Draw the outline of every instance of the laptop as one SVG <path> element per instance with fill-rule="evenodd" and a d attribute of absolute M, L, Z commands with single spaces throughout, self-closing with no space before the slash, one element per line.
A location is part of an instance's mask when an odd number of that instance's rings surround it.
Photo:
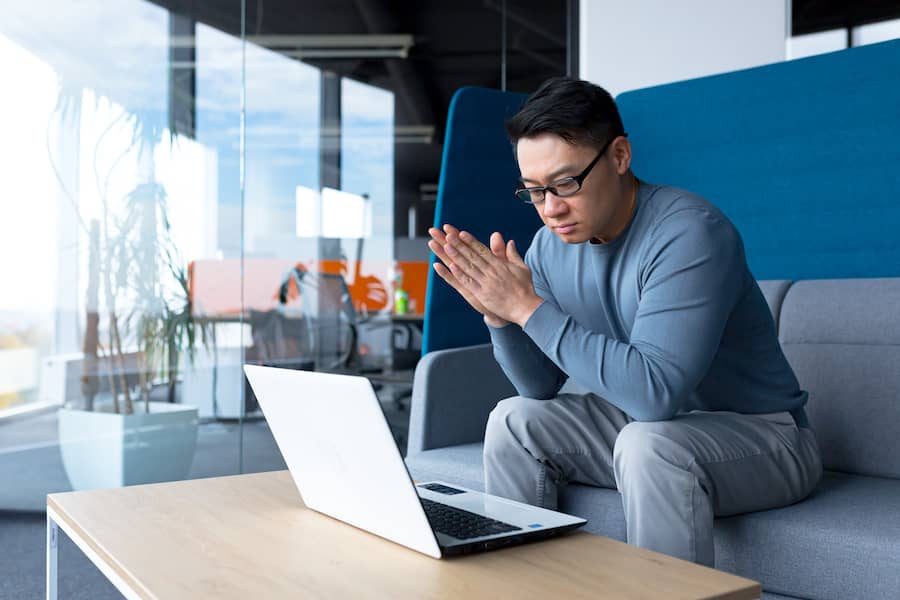
<path fill-rule="evenodd" d="M 369 381 L 362 377 L 249 365 L 245 365 L 244 370 L 304 503 L 309 508 L 412 549 L 436 558 L 489 549 L 546 538 L 584 525 L 587 520 L 484 493 L 442 481 L 413 482 L 394 440 L 378 399 Z"/>

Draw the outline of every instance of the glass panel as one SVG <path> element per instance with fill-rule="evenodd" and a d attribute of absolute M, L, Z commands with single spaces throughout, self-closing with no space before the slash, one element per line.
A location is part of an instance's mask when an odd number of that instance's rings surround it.
<path fill-rule="evenodd" d="M 425 233 L 433 218 L 447 112 L 453 93 L 462 86 L 501 87 L 503 3 L 411 3 L 400 11 L 376 2 L 298 3 L 289 0 L 197 2 L 162 0 L 79 1 L 5 2 L 0 20 L 0 159 L 4 197 L 0 212 L 0 473 L 0 539 L 6 540 L 11 511 L 35 511 L 38 535 L 11 548 L 35 544 L 34 555 L 43 557 L 43 512 L 48 492 L 285 468 L 240 368 L 244 361 L 370 376 L 401 449 L 405 447 L 412 373 L 419 355 L 428 261 Z M 509 0 L 507 80 L 512 91 L 530 91 L 545 77 L 562 73 L 561 42 L 567 3 Z M 35 569 L 34 594 L 44 589 L 41 569 Z M 105 598 L 110 586 L 81 593 Z"/>
<path fill-rule="evenodd" d="M 0 275 L 7 284 L 0 300 L 0 482 L 0 510 L 44 510 L 46 492 L 135 484 L 238 472 L 240 428 L 233 424 L 226 432 L 214 418 L 217 398 L 212 382 L 241 367 L 241 314 L 231 315 L 230 331 L 204 317 L 202 298 L 194 300 L 196 266 L 221 256 L 240 257 L 240 193 L 238 173 L 241 82 L 240 38 L 230 38 L 231 48 L 202 25 L 195 45 L 193 20 L 143 0 L 122 0 L 111 13 L 107 2 L 95 1 L 6 5 L 0 27 L 0 60 L 4 75 L 4 92 L 0 97 L 0 161 L 4 166 L 4 197 L 16 199 L 0 206 Z M 225 305 L 239 305 L 240 287 L 217 294 Z M 240 398 L 241 377 L 234 382 Z"/>
<path fill-rule="evenodd" d="M 378 3 L 338 1 L 329 3 L 153 0 L 83 0 L 4 4 L 0 28 L 0 132 L 4 200 L 0 209 L 0 433 L 0 538 L 5 539 L 10 511 L 43 511 L 48 492 L 285 468 L 240 367 L 246 362 L 367 375 L 372 381 L 401 449 L 405 447 L 412 373 L 419 356 L 428 262 L 425 233 L 433 218 L 447 112 L 454 91 L 465 85 L 500 88 L 502 4 L 413 3 L 398 12 Z M 566 3 L 509 0 L 520 18 L 509 20 L 509 89 L 528 92 L 545 76 L 559 74 Z M 37 519 L 34 553 L 43 557 L 43 520 Z M 36 569 L 35 596 L 44 584 Z"/>
<path fill-rule="evenodd" d="M 344 77 L 341 88 L 341 187 L 352 198 L 350 202 L 345 201 L 340 220 L 344 226 L 341 244 L 340 268 L 348 284 L 354 308 L 358 316 L 358 368 L 380 370 L 389 366 L 391 359 L 391 330 L 390 315 L 395 291 L 392 287 L 393 270 L 394 170 L 394 93 Z M 402 286 L 402 272 L 397 270 L 397 283 Z"/>
<path fill-rule="evenodd" d="M 247 362 L 287 368 L 313 369 L 315 344 L 307 317 L 308 307 L 298 296 L 302 286 L 309 281 L 305 274 L 316 269 L 319 256 L 318 229 L 305 232 L 302 228 L 317 227 L 305 212 L 319 210 L 318 196 L 320 163 L 320 71 L 294 58 L 261 46 L 250 38 L 246 45 L 246 163 L 242 309 L 248 323 Z M 248 387 L 242 453 L 242 471 L 247 472 L 284 468 L 284 464 L 275 446 L 254 396 Z"/>
<path fill-rule="evenodd" d="M 185 401 L 197 406 L 201 423 L 198 436 L 198 459 L 192 472 L 193 476 L 212 476 L 239 473 L 241 466 L 241 433 L 240 420 L 244 413 L 245 393 L 241 366 L 250 335 L 241 310 L 240 260 L 242 251 L 241 134 L 243 43 L 238 32 L 232 33 L 202 22 L 191 22 L 183 39 L 184 61 L 195 70 L 181 73 L 182 77 L 195 77 L 195 91 L 181 90 L 193 108 L 196 140 L 203 147 L 204 163 L 202 170 L 195 171 L 192 179 L 210 191 L 203 196 L 195 196 L 194 241 L 206 240 L 191 256 L 190 275 L 193 319 L 207 328 L 210 340 L 196 352 L 193 362 L 186 365 L 183 380 Z M 232 6 L 235 19 L 240 15 L 239 2 Z"/>
<path fill-rule="evenodd" d="M 246 21 L 253 33 L 247 36 L 247 150 L 244 297 L 254 339 L 247 353 L 248 362 L 365 375 L 373 382 L 400 447 L 404 449 L 412 374 L 421 350 L 421 325 L 429 266 L 426 231 L 433 219 L 447 110 L 454 91 L 465 85 L 501 87 L 503 2 L 463 7 L 448 3 L 417 5 L 399 14 L 375 3 L 306 4 L 302 9 L 267 3 L 248 3 Z M 516 91 L 533 91 L 544 79 L 566 73 L 566 2 L 551 5 L 530 0 L 509 1 L 507 88 Z M 247 431 L 262 432 L 253 414 L 248 414 Z M 283 289 L 283 306 L 276 298 Z"/>

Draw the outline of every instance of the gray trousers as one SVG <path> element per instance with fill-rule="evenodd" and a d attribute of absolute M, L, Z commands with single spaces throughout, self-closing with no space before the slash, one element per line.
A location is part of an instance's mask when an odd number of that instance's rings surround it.
<path fill-rule="evenodd" d="M 550 400 L 537 400 L 517 396 L 500 401 L 490 415 L 485 434 L 484 461 L 486 492 L 555 510 L 566 482 L 574 482 L 619 490 L 623 498 L 628 543 L 712 567 L 714 563 L 713 517 L 726 516 L 778 507 L 797 502 L 809 494 L 822 476 L 821 460 L 813 432 L 807 428 L 798 428 L 789 413 L 752 415 L 729 412 L 690 412 L 668 421 L 638 422 L 595 394 L 561 394 Z"/>

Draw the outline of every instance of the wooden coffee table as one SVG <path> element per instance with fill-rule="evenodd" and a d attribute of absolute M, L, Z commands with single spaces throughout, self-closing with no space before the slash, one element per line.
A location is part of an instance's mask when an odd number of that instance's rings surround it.
<path fill-rule="evenodd" d="M 62 529 L 127 598 L 188 599 L 367 598 L 413 599 L 480 598 L 579 598 L 754 599 L 760 596 L 760 586 L 752 581 L 580 531 L 533 544 L 442 560 L 433 559 L 305 508 L 287 471 L 100 490 L 48 495 L 47 597 L 56 599 L 57 528 Z"/>

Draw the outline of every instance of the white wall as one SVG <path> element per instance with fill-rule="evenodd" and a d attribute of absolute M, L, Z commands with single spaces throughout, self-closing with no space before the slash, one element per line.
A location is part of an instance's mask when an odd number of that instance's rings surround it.
<path fill-rule="evenodd" d="M 615 96 L 629 90 L 782 61 L 786 59 L 786 39 L 790 24 L 790 0 L 635 0 L 628 2 L 605 0 L 582 0 L 580 4 L 579 57 L 580 77 L 602 86 Z"/>

